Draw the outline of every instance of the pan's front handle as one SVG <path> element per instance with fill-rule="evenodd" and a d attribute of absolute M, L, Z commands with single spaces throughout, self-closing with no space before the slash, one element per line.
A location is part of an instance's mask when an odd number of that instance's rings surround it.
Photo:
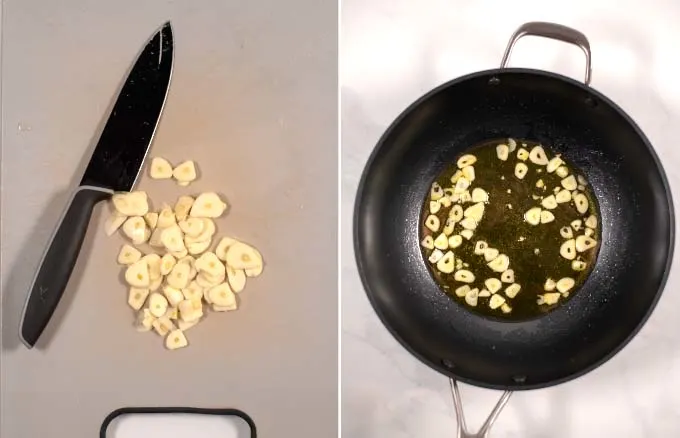
<path fill-rule="evenodd" d="M 589 41 L 584 34 L 572 28 L 558 24 L 546 22 L 530 22 L 524 24 L 518 28 L 512 36 L 507 46 L 501 62 L 501 68 L 506 68 L 513 48 L 517 41 L 524 36 L 530 35 L 543 37 L 561 41 L 575 45 L 582 49 L 586 58 L 586 62 L 585 85 L 589 85 L 591 80 L 591 53 Z"/>
<path fill-rule="evenodd" d="M 462 401 L 457 383 L 454 379 L 450 379 L 451 388 L 458 425 L 457 430 L 457 438 L 487 438 L 490 430 L 500 413 L 507 403 L 513 391 L 505 391 L 498 402 L 493 409 L 481 428 L 477 433 L 472 433 L 468 431 L 462 406 Z"/>

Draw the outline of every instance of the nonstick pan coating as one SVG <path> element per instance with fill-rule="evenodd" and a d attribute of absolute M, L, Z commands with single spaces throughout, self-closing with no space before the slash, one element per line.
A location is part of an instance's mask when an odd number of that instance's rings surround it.
<path fill-rule="evenodd" d="M 480 386 L 501 389 L 532 389 L 560 383 L 590 371 L 618 352 L 636 333 L 653 310 L 667 278 L 673 252 L 674 222 L 671 196 L 662 167 L 645 136 L 622 110 L 597 91 L 563 76 L 528 69 L 506 69 L 474 73 L 438 87 L 408 108 L 383 135 L 366 166 L 357 194 L 354 223 L 355 251 L 359 272 L 370 301 L 385 326 L 415 356 L 441 373 Z M 419 246 L 419 214 L 432 181 L 442 169 L 467 148 L 490 138 L 525 138 L 544 143 L 579 166 L 592 185 L 601 210 L 602 241 L 595 267 L 582 288 L 569 301 L 545 316 L 522 322 L 496 321 L 471 313 L 442 292 L 425 265 Z"/>

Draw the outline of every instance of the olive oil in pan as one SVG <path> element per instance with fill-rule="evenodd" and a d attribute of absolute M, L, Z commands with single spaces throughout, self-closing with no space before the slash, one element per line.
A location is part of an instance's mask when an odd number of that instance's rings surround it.
<path fill-rule="evenodd" d="M 485 316 L 514 321 L 533 318 L 552 311 L 575 294 L 591 272 L 599 249 L 601 233 L 597 202 L 585 176 L 573 164 L 550 150 L 548 146 L 526 140 L 500 139 L 473 146 L 467 153 L 459 157 L 436 178 L 422 208 L 420 238 L 424 259 L 432 274 L 444 291 L 471 311 Z"/>

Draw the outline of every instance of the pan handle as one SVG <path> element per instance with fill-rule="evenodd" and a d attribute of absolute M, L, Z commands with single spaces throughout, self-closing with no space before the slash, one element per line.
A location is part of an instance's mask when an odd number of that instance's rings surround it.
<path fill-rule="evenodd" d="M 524 36 L 530 35 L 543 37 L 561 41 L 575 45 L 582 49 L 586 58 L 586 70 L 584 83 L 589 87 L 591 80 L 591 53 L 589 41 L 584 34 L 572 28 L 558 24 L 546 22 L 529 22 L 520 26 L 513 34 L 507 46 L 501 62 L 501 68 L 506 68 L 513 48 L 517 41 Z"/>
<path fill-rule="evenodd" d="M 500 413 L 507 403 L 513 391 L 505 391 L 497 403 L 479 431 L 476 433 L 472 433 L 468 431 L 462 407 L 462 401 L 456 380 L 451 378 L 450 382 L 458 426 L 457 427 L 457 438 L 487 438 L 490 430 Z"/>

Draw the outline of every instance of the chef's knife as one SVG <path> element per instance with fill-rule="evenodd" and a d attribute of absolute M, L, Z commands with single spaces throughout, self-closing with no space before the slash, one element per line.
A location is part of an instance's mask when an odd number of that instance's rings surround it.
<path fill-rule="evenodd" d="M 116 192 L 130 191 L 135 183 L 154 135 L 165 102 L 173 65 L 173 37 L 170 22 L 163 25 L 146 44 L 136 61 L 120 91 L 79 186 L 74 190 L 48 245 L 33 281 L 24 309 L 20 326 L 20 338 L 29 349 L 33 347 L 50 320 L 66 287 L 78 257 L 94 207 L 98 202 L 108 199 Z"/>

